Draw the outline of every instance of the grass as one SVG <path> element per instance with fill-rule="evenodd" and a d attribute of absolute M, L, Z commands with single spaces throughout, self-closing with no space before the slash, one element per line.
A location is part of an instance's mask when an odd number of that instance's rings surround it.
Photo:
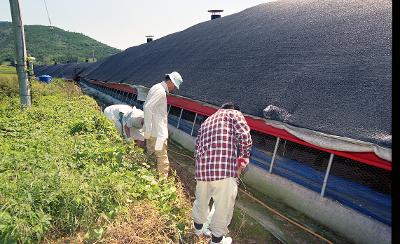
<path fill-rule="evenodd" d="M 1 100 L 7 97 L 14 97 L 18 95 L 18 82 L 17 77 L 16 75 L 8 74 L 0 74 L 0 100 Z"/>
<path fill-rule="evenodd" d="M 72 83 L 59 80 L 47 85 L 32 81 L 32 107 L 21 111 L 19 107 L 19 99 L 16 90 L 17 79 L 0 77 L 0 164 L 0 243 L 59 242 L 69 239 L 80 242 L 111 241 L 117 238 L 129 238 L 144 220 L 149 221 L 138 234 L 142 241 L 137 243 L 154 243 L 146 240 L 159 240 L 163 243 L 175 243 L 190 230 L 190 201 L 185 198 L 181 184 L 172 177 L 165 181 L 158 181 L 154 163 L 147 158 L 141 149 L 132 144 L 125 143 L 109 120 L 102 115 L 95 101 L 91 98 L 82 94 L 77 86 Z"/>
<path fill-rule="evenodd" d="M 277 244 L 281 242 L 263 227 L 255 220 L 238 208 L 236 208 L 233 213 L 232 221 L 229 227 L 233 235 L 234 240 L 245 243 L 264 243 Z"/>
<path fill-rule="evenodd" d="M 18 79 L 16 73 L 15 67 L 10 66 L 6 66 L 0 65 L 0 99 L 7 97 L 16 96 L 18 93 Z"/>
<path fill-rule="evenodd" d="M 16 70 L 15 67 L 11 66 L 8 66 L 0 65 L 0 74 L 16 74 Z"/>

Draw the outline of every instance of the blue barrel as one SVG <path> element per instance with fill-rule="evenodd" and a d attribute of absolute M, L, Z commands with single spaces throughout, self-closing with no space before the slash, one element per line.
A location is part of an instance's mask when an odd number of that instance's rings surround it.
<path fill-rule="evenodd" d="M 42 75 L 38 77 L 39 79 L 39 81 L 46 83 L 50 83 L 50 82 L 52 78 L 50 75 Z"/>

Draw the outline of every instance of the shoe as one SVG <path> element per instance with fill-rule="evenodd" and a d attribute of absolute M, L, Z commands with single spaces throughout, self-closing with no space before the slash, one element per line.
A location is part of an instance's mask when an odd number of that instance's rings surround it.
<path fill-rule="evenodd" d="M 214 242 L 211 241 L 210 244 L 231 244 L 232 242 L 232 238 L 230 237 L 226 237 L 224 236 L 222 240 L 219 242 L 218 243 Z"/>
<path fill-rule="evenodd" d="M 211 232 L 206 225 L 203 224 L 203 225 L 202 229 L 199 230 L 195 228 L 194 224 L 193 226 L 195 235 L 199 237 L 203 235 L 209 237 L 211 237 Z"/>

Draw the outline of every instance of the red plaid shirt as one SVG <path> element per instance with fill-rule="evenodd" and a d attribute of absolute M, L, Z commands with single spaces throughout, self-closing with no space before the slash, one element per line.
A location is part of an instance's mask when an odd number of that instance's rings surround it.
<path fill-rule="evenodd" d="M 230 177 L 237 177 L 237 157 L 249 158 L 252 141 L 250 133 L 250 129 L 244 117 L 240 111 L 229 109 L 219 109 L 218 111 L 206 119 L 199 129 L 196 141 L 195 155 L 196 169 L 196 180 L 203 181 L 214 181 Z"/>

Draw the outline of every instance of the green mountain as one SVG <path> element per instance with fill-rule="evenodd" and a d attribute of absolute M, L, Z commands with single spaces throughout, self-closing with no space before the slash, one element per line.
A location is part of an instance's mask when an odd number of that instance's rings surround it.
<path fill-rule="evenodd" d="M 51 64 L 55 62 L 59 63 L 74 62 L 83 62 L 87 60 L 92 61 L 93 53 L 96 60 L 118 53 L 120 50 L 106 45 L 80 33 L 66 31 L 56 27 L 43 26 L 39 25 L 25 25 L 24 27 L 28 54 L 36 58 L 36 64 Z M 12 22 L 0 22 L 0 64 L 4 62 L 15 60 L 15 52 L 14 35 L 12 29 Z"/>

